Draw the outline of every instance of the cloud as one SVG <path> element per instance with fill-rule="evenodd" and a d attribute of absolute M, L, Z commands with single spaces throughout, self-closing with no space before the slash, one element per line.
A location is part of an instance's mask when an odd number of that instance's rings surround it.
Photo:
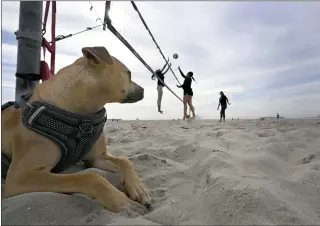
<path fill-rule="evenodd" d="M 179 64 L 184 72 L 193 71 L 197 82 L 193 84 L 194 94 L 193 102 L 199 115 L 208 118 L 216 118 L 220 115 L 216 111 L 219 91 L 223 90 L 232 103 L 227 110 L 227 117 L 253 117 L 275 115 L 278 111 L 282 116 L 293 117 L 313 116 L 320 114 L 320 106 L 313 103 L 320 103 L 320 48 L 318 44 L 320 39 L 320 25 L 319 2 L 170 2 L 140 2 L 136 3 L 161 48 L 166 55 L 179 54 L 179 59 L 173 61 L 173 68 L 180 81 L 183 81 L 176 68 Z M 81 56 L 81 47 L 104 45 L 110 53 L 125 63 L 132 72 L 134 80 L 145 88 L 145 99 L 135 104 L 112 104 L 107 106 L 109 117 L 120 117 L 126 119 L 167 119 L 181 117 L 182 109 L 181 102 L 167 90 L 165 90 L 162 103 L 165 114 L 161 115 L 156 112 L 156 83 L 150 79 L 150 73 L 120 41 L 109 32 L 99 28 L 89 32 L 85 32 L 57 42 L 56 71 L 72 63 Z M 161 68 L 164 62 L 152 40 L 129 2 L 112 2 L 110 16 L 113 24 L 119 31 L 146 61 L 154 69 Z M 14 33 L 18 27 L 19 2 L 2 2 L 2 10 L 2 100 L 12 100 L 14 96 L 14 78 L 17 48 Z M 95 12 L 89 10 L 90 6 L 88 2 L 61 2 L 57 3 L 57 35 L 67 35 L 98 24 Z M 169 71 L 164 81 L 181 97 L 183 92 L 174 86 L 178 83 Z M 104 12 L 104 2 L 92 2 L 99 16 L 102 17 Z M 45 37 L 50 40 L 50 17 Z M 51 60 L 47 54 L 46 60 Z"/>

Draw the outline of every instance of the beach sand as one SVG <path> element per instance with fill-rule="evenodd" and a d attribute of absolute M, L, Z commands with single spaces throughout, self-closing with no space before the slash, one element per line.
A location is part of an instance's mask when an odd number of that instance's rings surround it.
<path fill-rule="evenodd" d="M 115 225 L 190 224 L 299 224 L 320 224 L 320 120 L 294 119 L 281 119 L 280 124 L 275 120 L 230 120 L 225 123 L 220 123 L 216 120 L 172 121 L 131 121 L 107 122 L 106 128 L 108 143 L 108 151 L 117 156 L 122 155 L 130 157 L 134 164 L 140 177 L 150 190 L 153 200 L 152 209 L 143 215 L 124 208 L 119 214 L 109 212 L 94 201 L 82 195 L 77 194 L 71 195 L 52 193 L 29 193 L 2 200 L 2 224 L 19 225 L 52 224 L 67 225 L 94 225 L 111 224 Z M 117 174 L 108 173 L 95 169 L 88 169 L 83 172 L 94 171 L 108 178 L 115 186 L 119 187 L 119 178 Z M 79 165 L 69 171 L 75 172 L 81 170 L 83 166 Z"/>

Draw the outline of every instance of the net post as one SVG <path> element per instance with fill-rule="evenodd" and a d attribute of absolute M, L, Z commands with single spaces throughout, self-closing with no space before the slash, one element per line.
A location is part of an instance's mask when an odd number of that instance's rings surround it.
<path fill-rule="evenodd" d="M 17 53 L 17 63 L 16 70 L 17 74 L 30 75 L 40 75 L 40 65 L 42 37 L 42 25 L 43 1 L 20 1 L 19 20 L 19 29 L 15 33 L 17 40 L 18 44 Z M 22 95 L 31 92 L 35 89 L 36 85 L 39 84 L 39 80 L 34 81 L 27 77 L 21 78 L 16 76 L 16 81 L 15 100 L 18 101 Z"/>
<path fill-rule="evenodd" d="M 103 29 L 105 32 L 106 28 L 106 25 L 111 24 L 111 20 L 108 13 L 109 13 L 110 9 L 111 1 L 106 1 L 105 4 L 105 12 L 103 25 Z"/>

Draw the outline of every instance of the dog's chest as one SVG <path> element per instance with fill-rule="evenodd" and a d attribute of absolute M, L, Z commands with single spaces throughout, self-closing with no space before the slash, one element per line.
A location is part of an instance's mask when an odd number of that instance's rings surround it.
<path fill-rule="evenodd" d="M 29 129 L 40 134 L 45 137 L 55 142 L 61 148 L 61 158 L 57 165 L 50 171 L 53 173 L 59 173 L 71 167 L 81 160 L 90 150 L 100 136 L 103 131 L 103 128 L 106 121 L 106 112 L 105 108 L 94 114 L 89 116 L 84 116 L 63 110 L 45 102 L 36 101 L 28 104 L 22 109 L 22 123 Z"/>

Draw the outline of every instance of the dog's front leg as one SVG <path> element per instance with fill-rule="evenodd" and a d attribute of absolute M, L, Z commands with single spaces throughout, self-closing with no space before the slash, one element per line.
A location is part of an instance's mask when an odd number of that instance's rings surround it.
<path fill-rule="evenodd" d="M 137 175 L 133 166 L 130 160 L 124 157 L 116 157 L 111 155 L 106 151 L 102 156 L 100 156 L 99 160 L 93 162 L 93 166 L 100 169 L 109 171 L 110 164 L 109 161 L 115 165 L 116 165 L 119 170 L 120 174 L 120 180 L 123 185 L 125 193 L 129 196 L 129 198 L 140 203 L 145 206 L 149 206 L 151 203 L 151 198 L 148 190 L 141 181 Z M 102 157 L 104 160 L 105 166 L 109 166 L 105 168 L 102 163 Z M 115 172 L 112 169 L 111 172 Z M 114 169 L 116 168 L 111 168 Z"/>
<path fill-rule="evenodd" d="M 90 153 L 86 157 L 87 166 L 96 168 L 110 172 L 120 172 L 120 178 L 122 185 L 123 183 L 125 193 L 129 196 L 129 198 L 140 203 L 145 206 L 149 206 L 151 203 L 151 198 L 148 190 L 141 181 L 138 176 L 130 160 L 124 157 L 116 157 L 111 155 L 107 150 L 106 146 L 105 135 L 103 134 L 99 139 L 92 149 Z"/>
<path fill-rule="evenodd" d="M 117 189 L 104 178 L 96 174 L 87 173 L 79 174 L 52 174 L 47 172 L 39 171 L 19 176 L 19 180 L 13 180 L 14 177 L 8 177 L 6 182 L 5 191 L 5 196 L 8 197 L 30 192 L 46 192 L 69 193 L 81 193 L 95 199 L 100 203 L 108 210 L 114 212 L 119 212 L 122 206 L 127 205 L 135 205 L 144 210 L 144 207 L 128 198 L 125 194 Z"/>
<path fill-rule="evenodd" d="M 138 176 L 130 160 L 124 157 L 116 157 L 111 155 L 110 153 L 106 152 L 104 156 L 105 156 L 106 161 L 110 161 L 119 167 L 120 175 L 120 179 L 124 187 L 125 192 L 131 199 L 140 203 L 145 206 L 149 206 L 151 203 L 151 198 L 148 190 L 141 181 Z"/>

